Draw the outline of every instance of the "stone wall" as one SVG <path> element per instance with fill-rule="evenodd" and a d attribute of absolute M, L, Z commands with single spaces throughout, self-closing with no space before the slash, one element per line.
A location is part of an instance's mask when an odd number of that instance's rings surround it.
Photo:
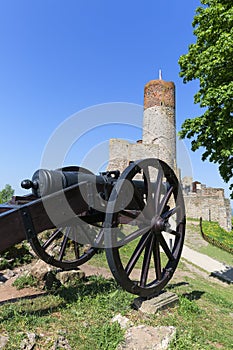
<path fill-rule="evenodd" d="M 146 145 L 139 142 L 131 143 L 125 140 L 117 139 L 110 139 L 109 150 L 109 159 L 108 170 L 119 170 L 121 172 L 129 165 L 131 161 L 135 161 L 140 159 L 151 158 L 158 158 L 159 154 L 159 147 L 155 144 Z"/>
<path fill-rule="evenodd" d="M 195 218 L 199 219 L 201 216 L 203 220 L 218 222 L 221 227 L 228 231 L 232 230 L 231 223 L 231 213 L 230 200 L 225 198 L 224 197 L 224 191 L 221 189 L 206 188 L 207 192 L 198 192 L 194 193 L 194 192 L 188 194 L 184 194 L 186 213 L 187 217 L 191 218 Z"/>

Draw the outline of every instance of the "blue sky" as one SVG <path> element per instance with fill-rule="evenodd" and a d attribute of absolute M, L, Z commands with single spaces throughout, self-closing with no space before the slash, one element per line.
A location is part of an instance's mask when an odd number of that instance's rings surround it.
<path fill-rule="evenodd" d="M 176 82 L 176 114 L 178 131 L 185 118 L 201 114 L 199 107 L 193 104 L 193 96 L 198 88 L 198 83 L 194 82 L 184 85 L 179 75 L 178 58 L 188 50 L 188 45 L 195 41 L 191 25 L 196 8 L 201 4 L 198 0 L 155 0 L 136 1 L 131 0 L 114 2 L 105 0 L 20 0 L 0 0 L 0 116 L 1 120 L 0 155 L 1 170 L 0 177 L 0 189 L 8 182 L 18 194 L 24 193 L 20 188 L 20 181 L 31 176 L 40 165 L 42 155 L 48 141 L 55 130 L 71 116 L 82 110 L 96 105 L 114 102 L 121 102 L 139 105 L 143 104 L 143 87 L 149 80 L 158 78 L 158 70 L 162 69 L 164 80 Z M 141 128 L 119 127 L 99 129 L 82 138 L 65 160 L 78 165 L 95 143 L 106 142 L 111 137 L 120 137 L 135 140 L 141 138 Z M 185 142 L 193 171 L 194 178 L 210 186 L 229 188 L 221 179 L 216 166 L 210 163 L 201 161 L 201 152 L 191 153 L 189 142 Z"/>

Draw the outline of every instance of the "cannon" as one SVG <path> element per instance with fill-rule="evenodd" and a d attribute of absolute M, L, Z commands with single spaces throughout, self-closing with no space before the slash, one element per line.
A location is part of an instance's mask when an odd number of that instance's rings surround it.
<path fill-rule="evenodd" d="M 129 166 L 120 174 L 119 170 L 103 172 L 96 175 L 84 168 L 76 166 L 71 166 L 53 170 L 41 169 L 36 171 L 30 180 L 25 180 L 21 182 L 22 187 L 31 191 L 27 196 L 14 196 L 11 201 L 0 205 L 0 253 L 17 243 L 27 240 L 39 258 L 52 265 L 65 270 L 74 269 L 85 263 L 97 253 L 101 251 L 105 252 L 109 267 L 116 281 L 127 291 L 142 297 L 149 298 L 159 294 L 172 277 L 177 267 L 181 255 L 185 233 L 185 210 L 183 197 L 179 182 L 173 170 L 164 161 L 154 158 L 150 158 L 130 162 Z"/>

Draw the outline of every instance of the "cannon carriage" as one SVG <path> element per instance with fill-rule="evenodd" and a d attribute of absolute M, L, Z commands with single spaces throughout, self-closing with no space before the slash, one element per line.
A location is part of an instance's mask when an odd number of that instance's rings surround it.
<path fill-rule="evenodd" d="M 149 158 L 133 162 L 120 174 L 118 170 L 104 172 L 96 175 L 84 168 L 72 166 L 54 170 L 41 169 L 35 172 L 31 180 L 22 180 L 22 187 L 32 191 L 28 196 L 14 196 L 10 202 L 0 205 L 0 253 L 17 243 L 27 240 L 37 255 L 47 263 L 66 270 L 74 269 L 88 261 L 97 253 L 105 251 L 109 267 L 116 281 L 128 292 L 144 297 L 151 297 L 159 294 L 172 277 L 176 269 L 180 258 L 184 240 L 185 230 L 185 211 L 183 198 L 178 179 L 172 169 L 165 163 L 158 159 Z"/>

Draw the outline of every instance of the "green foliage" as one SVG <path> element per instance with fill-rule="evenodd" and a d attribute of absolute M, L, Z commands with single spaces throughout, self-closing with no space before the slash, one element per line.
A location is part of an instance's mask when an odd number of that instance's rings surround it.
<path fill-rule="evenodd" d="M 11 269 L 18 266 L 26 264 L 31 262 L 33 258 L 32 254 L 29 251 L 27 244 L 23 242 L 24 243 L 17 244 L 12 247 L 3 253 L 1 254 L 0 265 L 0 270 L 6 269 L 7 268 Z"/>
<path fill-rule="evenodd" d="M 192 143 L 192 150 L 194 151 L 201 147 L 205 149 L 202 155 L 202 160 L 207 160 L 219 164 L 219 171 L 224 181 L 229 182 L 233 174 L 233 83 L 232 79 L 233 63 L 233 2 L 228 0 L 201 0 L 201 3 L 205 6 L 197 8 L 193 23 L 194 33 L 196 37 L 196 43 L 190 45 L 188 53 L 180 57 L 179 62 L 181 70 L 180 75 L 185 83 L 198 78 L 200 88 L 194 97 L 194 102 L 200 104 L 205 110 L 202 115 L 191 119 L 186 119 L 179 134 L 181 138 L 193 138 Z M 233 189 L 233 184 L 230 184 L 230 188 Z"/>
<path fill-rule="evenodd" d="M 22 289 L 28 287 L 36 287 L 38 284 L 36 278 L 31 275 L 22 275 L 16 279 L 13 283 L 13 287 L 14 286 L 18 289 Z"/>
<path fill-rule="evenodd" d="M 3 203 L 9 201 L 12 197 L 14 193 L 14 191 L 10 185 L 8 184 L 6 184 L 4 189 L 0 191 L 0 203 Z"/>
<path fill-rule="evenodd" d="M 230 232 L 225 231 L 224 229 L 220 227 L 218 223 L 216 222 L 203 221 L 202 224 L 204 234 L 211 239 L 215 240 L 215 241 L 219 242 L 233 250 L 233 230 Z"/>

